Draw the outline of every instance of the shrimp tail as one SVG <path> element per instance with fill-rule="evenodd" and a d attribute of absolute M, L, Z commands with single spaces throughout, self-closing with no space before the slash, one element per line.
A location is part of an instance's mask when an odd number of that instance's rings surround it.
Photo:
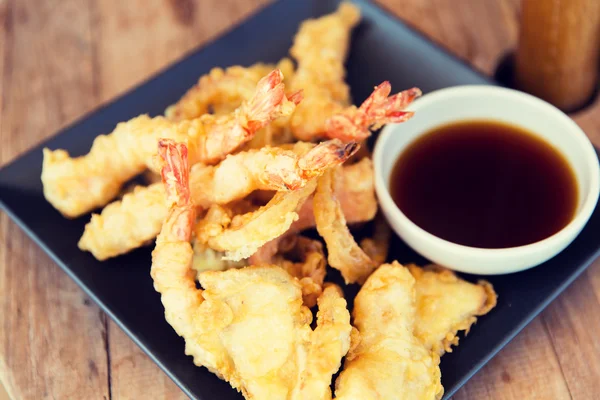
<path fill-rule="evenodd" d="M 293 94 L 288 98 L 285 94 L 285 86 L 283 82 L 284 75 L 279 69 L 275 69 L 260 80 L 257 84 L 254 97 L 248 103 L 246 114 L 248 120 L 247 124 L 247 128 L 250 134 L 251 134 L 264 127 L 271 121 L 279 116 L 291 114 L 296 105 L 302 100 L 302 94 L 297 92 Z"/>
<path fill-rule="evenodd" d="M 316 146 L 298 160 L 298 166 L 304 179 L 310 179 L 314 177 L 322 175 L 326 169 L 342 164 L 349 158 L 359 150 L 360 146 L 358 143 L 354 142 L 345 143 L 338 139 L 333 139 L 321 143 Z"/>
<path fill-rule="evenodd" d="M 297 91 L 290 94 L 286 96 L 288 100 L 292 102 L 296 105 L 297 105 L 303 100 L 304 96 L 304 91 L 301 89 Z"/>
<path fill-rule="evenodd" d="M 191 200 L 189 182 L 189 169 L 186 145 L 169 139 L 160 139 L 158 145 L 158 153 L 163 164 L 161 171 L 161 175 L 167 196 L 167 202 L 171 207 L 171 211 L 164 224 L 159 239 L 163 235 L 175 241 L 189 242 L 191 238 L 192 230 L 195 219 L 195 209 Z"/>
<path fill-rule="evenodd" d="M 162 165 L 161 172 L 161 176 L 166 190 L 168 203 L 183 206 L 190 204 L 189 174 L 188 157 L 188 150 L 185 144 L 176 142 L 170 139 L 160 139 L 158 145 L 158 152 Z"/>
<path fill-rule="evenodd" d="M 326 128 L 328 136 L 334 138 L 338 138 L 344 141 L 360 141 L 368 138 L 370 134 L 370 130 L 378 129 L 387 123 L 400 123 L 406 121 L 412 117 L 414 113 L 410 111 L 404 111 L 404 109 L 423 93 L 417 88 L 412 88 L 390 96 L 391 88 L 389 81 L 385 81 L 377 86 L 369 97 L 363 102 L 359 108 L 352 108 L 329 118 L 326 123 Z"/>
<path fill-rule="evenodd" d="M 161 173 L 170 208 L 169 214 L 165 220 L 156 241 L 156 246 L 152 254 L 152 260 L 151 275 L 154 282 L 155 290 L 161 294 L 161 298 L 165 311 L 165 316 L 168 322 L 180 336 L 187 338 L 194 332 L 197 309 L 203 302 L 202 290 L 196 288 L 194 274 L 191 269 L 193 258 L 193 250 L 190 242 L 195 221 L 195 208 L 190 198 L 187 147 L 183 144 L 167 139 L 160 139 L 158 145 L 158 153 L 162 162 L 162 169 Z M 186 344 L 186 353 L 191 351 Z"/>
<path fill-rule="evenodd" d="M 372 94 L 362 103 L 358 111 L 364 113 L 365 118 L 361 120 L 363 128 L 367 128 L 374 125 L 379 127 L 388 122 L 402 122 L 410 118 L 415 113 L 411 112 L 403 111 L 414 99 L 421 95 L 421 91 L 417 88 L 412 88 L 388 97 L 391 90 L 391 86 L 389 81 L 385 81 L 377 87 L 376 87 Z"/>

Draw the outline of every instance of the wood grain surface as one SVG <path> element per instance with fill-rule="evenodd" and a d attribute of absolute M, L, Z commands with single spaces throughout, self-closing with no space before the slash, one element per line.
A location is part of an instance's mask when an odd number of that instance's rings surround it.
<path fill-rule="evenodd" d="M 209 41 L 268 2 L 264 0 L 0 0 L 0 165 L 6 164 L 46 137 L 175 61 L 193 48 Z M 0 218 L 0 381 L 12 399 L 184 399 L 184 395 L 76 286 L 33 242 L 2 214 Z M 600 342 L 594 333 L 600 331 L 600 264 L 598 260 L 560 297 L 457 393 L 455 400 L 498 399 L 594 399 L 600 392 Z M 519 0 L 380 0 L 381 4 L 432 39 L 486 73 L 492 74 L 500 58 L 514 47 L 518 34 Z M 572 116 L 596 144 L 600 146 L 600 101 Z"/>

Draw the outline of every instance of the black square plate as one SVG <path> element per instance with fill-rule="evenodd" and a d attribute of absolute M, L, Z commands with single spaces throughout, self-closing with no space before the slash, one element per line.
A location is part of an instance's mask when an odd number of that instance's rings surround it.
<path fill-rule="evenodd" d="M 41 183 L 42 147 L 63 148 L 77 156 L 88 151 L 95 136 L 112 130 L 117 123 L 143 113 L 159 115 L 213 66 L 248 65 L 258 61 L 274 62 L 286 55 L 301 20 L 333 11 L 339 2 L 332 0 L 282 0 L 264 9 L 258 14 L 211 44 L 192 54 L 145 83 L 69 127 L 47 142 L 33 149 L 0 171 L 0 206 L 95 301 L 192 399 L 241 399 L 240 395 L 205 369 L 194 366 L 190 357 L 184 355 L 184 343 L 164 320 L 162 305 L 149 277 L 150 249 L 140 249 L 130 254 L 102 263 L 77 248 L 77 243 L 89 216 L 67 221 L 44 200 Z M 455 351 L 442 358 L 442 381 L 448 398 L 558 295 L 600 254 L 600 211 L 596 210 L 583 232 L 570 247 L 545 265 L 525 272 L 490 279 L 499 294 L 499 305 L 488 315 L 481 319 Z M 425 92 L 454 85 L 494 83 L 444 51 L 379 8 L 367 2 L 357 1 L 362 9 L 363 19 L 353 36 L 348 64 L 348 78 L 355 101 L 362 101 L 377 83 L 389 78 L 395 91 L 417 85 Z M 396 238 L 392 246 L 395 258 L 402 262 L 425 262 Z"/>

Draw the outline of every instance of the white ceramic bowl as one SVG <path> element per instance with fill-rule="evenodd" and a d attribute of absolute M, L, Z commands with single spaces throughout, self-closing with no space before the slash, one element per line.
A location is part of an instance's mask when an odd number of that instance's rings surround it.
<path fill-rule="evenodd" d="M 596 205 L 599 194 L 600 168 L 594 148 L 585 134 L 570 118 L 553 106 L 533 96 L 513 90 L 490 86 L 457 86 L 430 93 L 415 101 L 410 108 L 416 115 L 410 120 L 401 124 L 392 124 L 385 127 L 378 138 L 373 155 L 376 191 L 382 210 L 395 232 L 412 248 L 435 263 L 463 272 L 482 274 L 501 274 L 524 270 L 535 266 L 555 256 L 571 243 L 586 224 Z M 541 137 L 554 146 L 564 155 L 575 173 L 579 192 L 579 201 L 575 216 L 571 222 L 557 233 L 543 240 L 524 246 L 500 249 L 487 249 L 464 246 L 441 239 L 427 232 L 411 222 L 395 204 L 389 192 L 391 171 L 395 162 L 402 151 L 418 137 L 434 128 L 451 122 L 472 119 L 487 119 L 507 122 L 524 128 Z"/>

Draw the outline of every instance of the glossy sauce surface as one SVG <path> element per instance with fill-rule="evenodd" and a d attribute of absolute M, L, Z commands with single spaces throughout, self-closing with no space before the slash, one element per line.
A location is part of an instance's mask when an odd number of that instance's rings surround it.
<path fill-rule="evenodd" d="M 577 208 L 578 192 L 576 179 L 568 162 L 554 147 L 525 130 L 518 127 L 494 121 L 478 121 L 458 122 L 436 128 L 411 143 L 400 155 L 392 171 L 390 186 L 392 197 L 403 213 L 414 223 L 435 236 L 458 244 L 483 248 L 504 248 L 525 245 L 547 238 L 560 230 L 571 221 Z"/>

